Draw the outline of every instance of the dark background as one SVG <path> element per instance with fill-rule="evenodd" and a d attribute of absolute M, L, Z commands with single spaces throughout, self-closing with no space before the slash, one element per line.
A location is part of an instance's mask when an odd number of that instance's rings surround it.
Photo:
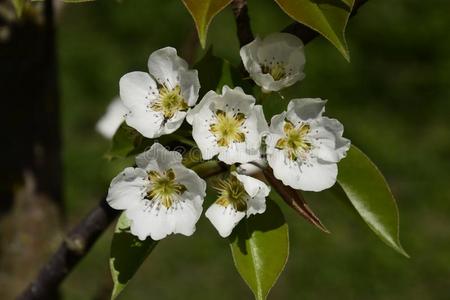
<path fill-rule="evenodd" d="M 306 47 L 306 77 L 298 88 L 298 97 L 319 97 L 328 99 L 327 115 L 337 118 L 345 125 L 345 136 L 372 158 L 388 179 L 399 206 L 401 240 L 411 259 L 400 256 L 380 241 L 351 210 L 325 193 L 306 195 L 310 203 L 331 231 L 331 235 L 324 235 L 284 206 L 289 225 L 291 241 L 290 257 L 285 271 L 271 293 L 271 299 L 450 299 L 450 188 L 450 128 L 449 124 L 450 66 L 449 3 L 445 0 L 423 1 L 418 0 L 402 1 L 375 0 L 367 2 L 349 23 L 347 35 L 351 56 L 350 64 L 324 39 L 316 39 Z M 190 16 L 180 1 L 125 0 L 121 2 L 110 1 L 65 5 L 58 18 L 58 47 L 61 94 L 61 115 L 63 138 L 64 193 L 68 224 L 73 224 L 95 205 L 105 191 L 112 177 L 133 160 L 108 162 L 103 157 L 110 143 L 95 132 L 95 124 L 109 102 L 118 92 L 118 79 L 131 70 L 146 70 L 146 62 L 150 52 L 165 46 L 182 47 L 193 33 L 194 27 Z M 122 299 L 251 299 L 251 293 L 234 269 L 227 240 L 221 239 L 206 219 L 202 218 L 193 237 L 171 236 L 159 244 L 122 295 Z M 110 288 L 108 261 L 111 230 L 101 239 L 63 285 L 63 299 L 92 299 Z M 232 13 L 229 7 L 212 22 L 208 38 L 215 54 L 235 64 L 239 62 L 238 45 Z M 292 21 L 270 0 L 250 0 L 249 7 L 253 29 L 256 34 L 264 35 L 283 28 Z"/>

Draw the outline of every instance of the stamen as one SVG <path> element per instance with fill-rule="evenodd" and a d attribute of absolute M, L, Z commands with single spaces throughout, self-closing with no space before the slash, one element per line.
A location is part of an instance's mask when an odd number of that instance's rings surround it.
<path fill-rule="evenodd" d="M 305 123 L 300 123 L 297 128 L 290 122 L 286 121 L 284 125 L 283 129 L 285 136 L 277 141 L 275 147 L 278 149 L 287 151 L 288 157 L 292 160 L 296 161 L 298 157 L 304 159 L 312 147 L 312 145 L 307 136 L 310 131 L 310 125 Z"/>
<path fill-rule="evenodd" d="M 176 112 L 181 111 L 185 111 L 189 108 L 187 104 L 181 95 L 181 89 L 179 85 L 175 86 L 175 88 L 171 89 L 163 85 L 159 90 L 159 98 L 149 106 L 151 109 L 158 112 L 162 112 L 166 120 L 172 118 Z"/>
<path fill-rule="evenodd" d="M 285 76 L 286 78 L 286 72 L 285 68 L 283 64 L 279 62 L 274 63 L 273 65 L 272 61 L 269 65 L 265 64 L 263 64 L 261 65 L 261 69 L 263 74 L 270 74 L 275 81 L 277 81 L 283 79 Z"/>
<path fill-rule="evenodd" d="M 150 189 L 147 194 L 148 199 L 153 201 L 158 202 L 157 211 L 160 204 L 167 208 L 171 208 L 174 204 L 177 204 L 177 198 L 187 190 L 185 186 L 175 181 L 176 177 L 174 172 L 172 169 L 168 169 L 166 172 L 160 173 L 156 171 L 150 171 L 148 174 L 148 178 L 152 185 Z"/>
<path fill-rule="evenodd" d="M 247 207 L 248 195 L 244 188 L 243 184 L 238 180 L 236 176 L 232 175 L 226 179 L 219 180 L 215 188 L 219 193 L 219 197 L 216 201 L 216 204 L 226 207 L 232 205 L 235 210 L 240 211 L 246 211 Z"/>
<path fill-rule="evenodd" d="M 218 146 L 227 147 L 234 142 L 240 143 L 245 141 L 245 135 L 242 130 L 242 126 L 246 120 L 246 116 L 241 112 L 230 114 L 221 110 L 217 110 L 215 114 L 216 118 L 215 122 L 210 125 L 210 131 L 216 138 Z"/>

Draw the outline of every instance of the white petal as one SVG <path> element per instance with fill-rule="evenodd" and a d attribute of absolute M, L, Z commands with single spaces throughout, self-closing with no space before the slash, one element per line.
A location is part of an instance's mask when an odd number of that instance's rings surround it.
<path fill-rule="evenodd" d="M 280 134 L 284 134 L 284 130 L 283 129 L 286 116 L 286 112 L 282 112 L 282 113 L 273 116 L 271 120 L 270 127 L 270 132 L 273 133 Z"/>
<path fill-rule="evenodd" d="M 185 71 L 181 70 L 180 73 L 180 81 L 181 93 L 183 98 L 187 102 L 189 106 L 194 106 L 197 101 L 199 94 L 200 85 L 197 70 L 191 70 Z"/>
<path fill-rule="evenodd" d="M 206 184 L 205 180 L 201 179 L 194 171 L 185 167 L 181 164 L 177 164 L 172 166 L 173 171 L 174 171 L 177 182 L 184 185 L 190 193 L 201 196 L 202 198 L 206 196 Z"/>
<path fill-rule="evenodd" d="M 283 61 L 287 62 L 293 52 L 296 51 L 299 53 L 303 53 L 303 44 L 301 40 L 297 37 L 291 34 L 285 33 L 274 33 L 265 37 L 262 41 L 261 45 L 258 50 L 257 54 L 259 62 L 264 62 L 264 60 L 271 60 L 274 56 L 276 61 Z"/>
<path fill-rule="evenodd" d="M 342 137 L 343 131 L 343 125 L 337 120 L 324 117 L 312 123 L 311 132 L 308 136 L 313 143 L 313 154 L 320 159 L 329 162 L 338 162 L 345 156 L 350 146 L 350 141 L 347 139 Z"/>
<path fill-rule="evenodd" d="M 262 87 L 263 91 L 278 91 L 284 88 L 292 85 L 305 77 L 303 71 L 305 61 L 303 43 L 296 36 L 286 33 L 275 33 L 268 36 L 262 40 L 257 37 L 255 40 L 241 48 L 240 53 L 244 66 L 256 84 Z M 274 80 L 271 75 L 262 73 L 261 65 L 266 64 L 270 64 L 270 62 L 277 62 L 282 64 L 286 69 L 286 76 L 280 80 Z"/>
<path fill-rule="evenodd" d="M 287 118 L 295 124 L 301 121 L 306 121 L 317 118 L 321 117 L 325 109 L 325 105 L 327 101 L 319 98 L 304 98 L 300 99 L 294 99 L 290 101 L 288 105 Z"/>
<path fill-rule="evenodd" d="M 336 163 L 328 163 L 318 159 L 312 159 L 305 163 L 301 164 L 299 162 L 293 161 L 286 157 L 283 151 L 275 149 L 273 154 L 268 155 L 268 161 L 273 170 L 275 177 L 283 182 L 283 184 L 290 186 L 296 189 L 307 191 L 320 191 L 332 187 L 336 181 L 337 173 L 337 167 Z"/>
<path fill-rule="evenodd" d="M 176 151 L 168 151 L 165 147 L 158 143 L 154 143 L 149 150 L 140 154 L 136 158 L 136 163 L 138 167 L 146 170 L 146 171 L 158 169 L 158 170 L 163 171 L 169 169 L 172 165 L 181 164 L 182 157 L 181 154 Z M 156 163 L 157 167 L 154 167 Z"/>
<path fill-rule="evenodd" d="M 261 144 L 261 140 L 262 136 L 268 134 L 269 128 L 266 121 L 263 110 L 261 105 L 255 105 L 246 120 L 244 124 L 248 132 L 246 135 L 246 140 L 245 140 L 248 149 L 259 149 Z"/>
<path fill-rule="evenodd" d="M 189 68 L 187 62 L 178 56 L 176 49 L 170 47 L 166 47 L 155 51 L 150 55 L 148 62 L 148 66 L 150 74 L 161 84 L 172 89 L 173 88 L 180 83 L 180 71 L 185 71 Z"/>
<path fill-rule="evenodd" d="M 260 214 L 264 213 L 266 209 L 266 197 L 261 195 L 256 196 L 248 199 L 246 215 L 248 219 L 251 215 Z"/>
<path fill-rule="evenodd" d="M 164 134 L 164 127 L 162 126 L 164 119 L 164 115 L 160 112 L 155 112 L 145 107 L 146 108 L 136 109 L 131 110 L 125 117 L 126 124 L 135 129 L 144 136 L 148 138 L 155 138 L 160 136 Z"/>
<path fill-rule="evenodd" d="M 197 116 L 199 112 L 203 109 L 203 107 L 211 105 L 213 102 L 214 98 L 219 97 L 221 97 L 214 91 L 208 91 L 203 97 L 200 102 L 189 111 L 186 117 L 187 122 L 192 125 L 194 120 Z"/>
<path fill-rule="evenodd" d="M 131 208 L 139 204 L 146 194 L 146 188 L 148 184 L 147 173 L 142 169 L 129 167 L 115 177 L 112 181 L 109 188 L 108 193 L 106 200 L 111 207 L 115 209 L 122 210 Z"/>
<path fill-rule="evenodd" d="M 173 226 L 173 233 L 178 234 L 176 233 L 182 234 L 188 236 L 192 235 L 195 231 L 196 227 L 195 226 L 201 215 L 203 210 L 202 205 L 203 201 L 203 197 L 186 192 L 182 196 L 185 201 L 179 202 L 175 209 L 169 209 L 169 219 Z"/>
<path fill-rule="evenodd" d="M 155 99 L 158 92 L 156 82 L 152 79 L 148 73 L 136 71 L 128 73 L 121 77 L 119 82 L 120 92 L 120 97 L 126 107 L 130 110 L 141 110 L 145 111 L 151 99 Z"/>
<path fill-rule="evenodd" d="M 149 236 L 154 240 L 161 240 L 174 231 L 174 224 L 170 221 L 168 209 L 161 205 L 160 205 L 158 210 L 156 205 L 152 206 L 153 201 L 145 199 L 139 203 L 139 205 L 127 210 L 126 211 L 127 218 L 131 221 L 130 229 L 132 234 L 136 236 L 141 240 L 145 240 Z"/>
<path fill-rule="evenodd" d="M 253 41 L 244 46 L 240 49 L 240 55 L 244 65 L 245 69 L 251 74 L 257 73 L 261 73 L 261 69 L 260 64 L 257 57 L 257 51 L 258 49 L 261 45 L 261 39 L 257 36 Z"/>
<path fill-rule="evenodd" d="M 234 143 L 230 144 L 227 148 L 220 148 L 219 153 L 218 159 L 230 165 L 236 163 L 245 163 L 253 161 L 260 159 L 261 155 L 260 148 L 251 147 L 251 148 L 247 146 L 245 142 L 240 143 Z"/>
<path fill-rule="evenodd" d="M 272 148 L 270 152 L 268 148 L 267 159 L 269 164 L 273 171 L 275 177 L 283 182 L 283 184 L 296 188 L 301 178 L 301 173 L 298 165 L 296 162 L 289 159 L 284 151 L 274 148 Z"/>
<path fill-rule="evenodd" d="M 222 89 L 222 95 L 218 98 L 214 98 L 214 108 L 215 110 L 219 109 L 228 112 L 240 112 L 245 114 L 249 114 L 252 110 L 256 101 L 256 99 L 251 95 L 245 94 L 241 87 L 236 87 L 232 89 L 226 85 Z"/>
<path fill-rule="evenodd" d="M 205 160 L 211 159 L 211 158 L 219 153 L 219 148 L 215 136 L 211 133 L 210 128 L 211 120 L 215 118 L 213 112 L 209 108 L 209 103 L 204 103 L 202 109 L 197 113 L 193 116 L 192 127 L 192 136 L 200 150 L 202 154 L 202 158 Z"/>
<path fill-rule="evenodd" d="M 240 174 L 249 175 L 249 176 L 262 172 L 262 169 L 260 168 L 264 168 L 267 167 L 267 161 L 264 159 L 261 158 L 253 162 L 257 164 L 256 165 L 252 163 L 245 163 L 238 166 L 237 171 Z"/>
<path fill-rule="evenodd" d="M 113 137 L 117 130 L 125 119 L 125 114 L 129 111 L 123 104 L 120 98 L 115 98 L 108 106 L 105 114 L 99 120 L 96 125 L 96 130 L 103 136 L 108 139 L 110 139 Z"/>
<path fill-rule="evenodd" d="M 231 233 L 233 229 L 245 215 L 245 212 L 239 212 L 234 209 L 231 205 L 227 207 L 222 206 L 218 204 L 214 203 L 208 209 L 204 215 L 208 218 L 219 233 L 221 237 L 228 237 Z"/>
<path fill-rule="evenodd" d="M 306 191 L 313 191 L 318 192 L 327 189 L 331 187 L 335 184 L 338 171 L 336 163 L 327 163 L 319 161 L 316 163 L 308 164 L 302 166 L 301 171 L 301 177 L 296 187 L 293 188 L 300 189 Z"/>
<path fill-rule="evenodd" d="M 166 121 L 164 125 L 161 129 L 161 135 L 169 134 L 175 132 L 182 124 L 184 120 L 187 113 L 183 111 L 177 111 L 174 116 Z"/>
<path fill-rule="evenodd" d="M 234 173 L 236 174 L 234 174 L 237 178 L 243 185 L 245 190 L 250 197 L 254 197 L 258 195 L 261 196 L 266 197 L 269 195 L 270 189 L 265 183 L 257 179 L 250 176 Z"/>

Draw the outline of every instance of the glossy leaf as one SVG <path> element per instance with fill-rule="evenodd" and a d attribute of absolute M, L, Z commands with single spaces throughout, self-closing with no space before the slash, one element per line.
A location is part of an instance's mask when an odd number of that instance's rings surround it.
<path fill-rule="evenodd" d="M 330 41 L 343 55 L 348 60 L 350 60 L 350 56 L 345 38 L 345 29 L 355 0 L 275 0 L 282 9 L 292 18 L 298 22 L 303 24 L 313 29 Z"/>
<path fill-rule="evenodd" d="M 284 217 L 279 207 L 272 201 L 267 198 L 267 210 L 262 214 L 254 215 L 247 219 L 243 219 L 235 229 L 230 239 L 230 243 L 234 262 L 239 273 L 250 288 L 254 294 L 257 300 L 261 300 L 266 299 L 269 292 L 276 282 L 279 276 L 283 270 L 287 261 L 289 250 L 289 244 L 288 227 L 285 222 Z"/>
<path fill-rule="evenodd" d="M 192 16 L 194 20 L 197 30 L 200 42 L 203 48 L 205 47 L 208 28 L 213 18 L 231 2 L 231 0 L 201 0 L 203 1 L 195 0 L 182 0 L 184 4 Z"/>
<path fill-rule="evenodd" d="M 110 269 L 114 285 L 111 297 L 111 299 L 115 299 L 126 286 L 133 276 L 137 271 L 146 258 L 158 243 L 148 238 L 143 242 L 129 232 L 130 223 L 125 214 L 123 212 L 117 223 L 113 237 L 111 246 L 110 261 Z"/>
<path fill-rule="evenodd" d="M 395 200 L 385 179 L 373 162 L 360 150 L 352 145 L 346 157 L 339 164 L 338 182 L 355 209 L 371 229 L 388 245 L 403 255 L 408 256 L 400 243 L 399 236 L 399 215 L 397 206 Z"/>

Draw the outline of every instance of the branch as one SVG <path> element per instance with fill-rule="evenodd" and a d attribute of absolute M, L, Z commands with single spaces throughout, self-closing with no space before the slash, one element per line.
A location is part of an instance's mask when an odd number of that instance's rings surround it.
<path fill-rule="evenodd" d="M 120 213 L 120 211 L 112 209 L 107 203 L 104 197 L 97 206 L 79 223 L 71 230 L 60 246 L 47 263 L 43 267 L 35 279 L 30 284 L 24 292 L 17 298 L 18 300 L 43 299 L 49 299 L 49 295 L 53 293 L 78 262 L 87 254 L 97 239 Z"/>
<path fill-rule="evenodd" d="M 109 206 L 103 198 L 98 205 L 68 234 L 68 236 L 58 249 L 27 288 L 17 299 L 20 300 L 28 300 L 49 299 L 47 296 L 54 292 L 65 278 L 72 270 L 77 263 L 85 256 L 98 238 L 119 214 L 120 212 L 109 207 Z M 248 14 L 246 0 L 233 0 L 232 7 L 236 19 L 239 42 L 241 46 L 245 45 L 253 40 L 253 36 L 250 25 L 250 20 Z M 282 31 L 294 34 L 302 39 L 305 44 L 306 44 L 318 35 L 299 23 L 293 23 Z M 359 7 L 368 0 L 356 0 L 353 11 L 351 16 L 353 16 Z"/>
<path fill-rule="evenodd" d="M 231 4 L 233 12 L 235 17 L 237 29 L 237 33 L 239 41 L 241 47 L 251 42 L 254 38 L 251 28 L 249 14 L 248 16 L 247 0 L 233 0 L 232 4 Z"/>

